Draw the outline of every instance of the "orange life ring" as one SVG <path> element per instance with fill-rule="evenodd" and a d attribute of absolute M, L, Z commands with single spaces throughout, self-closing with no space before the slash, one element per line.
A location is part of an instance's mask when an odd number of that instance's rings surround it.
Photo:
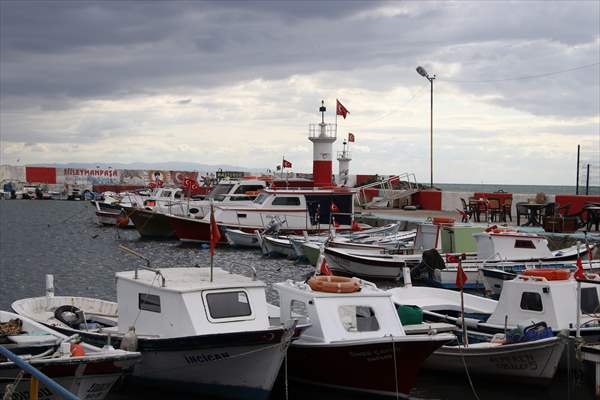
<path fill-rule="evenodd" d="M 322 276 L 314 276 L 309 279 L 308 284 L 312 290 L 331 293 L 350 293 L 360 291 L 360 282 L 355 278 L 350 278 L 338 276 L 320 275 Z"/>
<path fill-rule="evenodd" d="M 521 273 L 525 276 L 536 277 L 542 277 L 550 281 L 565 280 L 569 279 L 570 275 L 570 271 L 565 269 L 529 269 L 531 270 L 526 270 Z"/>
<path fill-rule="evenodd" d="M 433 217 L 432 219 L 432 223 L 435 224 L 439 225 L 442 224 L 450 224 L 450 225 L 454 224 L 455 220 L 454 218 L 450 217 Z"/>

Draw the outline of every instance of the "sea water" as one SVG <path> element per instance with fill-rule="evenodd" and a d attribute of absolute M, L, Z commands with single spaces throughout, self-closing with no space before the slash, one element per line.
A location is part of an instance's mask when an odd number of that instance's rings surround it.
<path fill-rule="evenodd" d="M 0 202 L 0 309 L 9 310 L 12 302 L 18 299 L 45 295 L 45 274 L 54 274 L 56 295 L 69 295 L 99 298 L 116 301 L 114 273 L 118 271 L 129 270 L 146 264 L 141 260 L 119 249 L 118 245 L 124 245 L 149 258 L 153 267 L 193 266 L 207 267 L 209 258 L 208 248 L 200 245 L 185 246 L 177 241 L 154 241 L 141 239 L 136 231 L 97 226 L 94 211 L 89 202 L 67 201 L 8 200 Z M 482 400 L 583 399 L 593 399 L 590 382 L 583 384 L 582 374 L 577 369 L 569 374 L 563 372 L 558 374 L 551 386 L 542 388 L 525 384 L 506 384 L 475 377 L 470 385 L 466 375 L 446 375 L 422 371 L 410 396 L 422 399 L 472 399 L 474 390 Z M 269 302 L 277 303 L 276 293 L 271 287 L 272 283 L 289 279 L 304 280 L 313 270 L 312 266 L 280 258 L 267 258 L 262 256 L 259 250 L 240 250 L 224 247 L 217 250 L 215 265 L 234 272 L 248 275 L 250 270 L 240 264 L 253 266 L 257 271 L 258 277 L 269 285 L 267 295 Z M 200 396 L 173 392 L 172 388 L 149 389 L 129 386 L 111 394 L 110 400 L 135 399 L 197 399 L 212 400 Z M 289 399 L 333 400 L 371 398 L 337 391 L 333 392 L 289 382 L 288 391 Z M 286 399 L 285 375 L 281 373 L 273 392 L 271 399 Z M 394 287 L 398 282 L 375 282 L 385 288 Z M 365 371 L 366 380 L 370 371 Z"/>

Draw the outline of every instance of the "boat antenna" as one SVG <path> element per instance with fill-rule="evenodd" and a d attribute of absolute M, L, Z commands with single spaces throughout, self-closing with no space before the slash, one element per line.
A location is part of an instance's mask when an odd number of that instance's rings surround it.
<path fill-rule="evenodd" d="M 123 245 L 119 245 L 119 248 L 124 251 L 141 259 L 145 261 L 146 262 L 146 266 L 141 268 L 143 268 L 149 270 L 153 272 L 161 277 L 162 287 L 165 287 L 165 278 L 161 272 L 160 269 L 152 268 L 150 266 L 150 260 L 144 256 L 137 252 Z M 136 265 L 134 279 L 138 279 L 139 278 L 138 273 L 138 268 Z"/>

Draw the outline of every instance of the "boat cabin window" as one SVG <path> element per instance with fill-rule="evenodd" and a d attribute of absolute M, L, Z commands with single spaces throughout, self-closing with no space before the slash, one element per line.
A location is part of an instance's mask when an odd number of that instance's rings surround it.
<path fill-rule="evenodd" d="M 306 303 L 302 301 L 296 300 L 292 300 L 290 304 L 290 319 L 307 318 L 308 318 L 308 312 Z"/>
<path fill-rule="evenodd" d="M 514 247 L 517 248 L 535 249 L 536 248 L 532 240 L 515 240 L 515 244 Z"/>
<path fill-rule="evenodd" d="M 379 324 L 372 308 L 367 306 L 344 305 L 339 307 L 338 311 L 343 327 L 349 332 L 367 332 L 379 330 Z"/>
<path fill-rule="evenodd" d="M 584 314 L 594 314 L 600 312 L 600 304 L 596 287 L 591 287 L 587 288 L 581 288 L 581 312 Z"/>
<path fill-rule="evenodd" d="M 297 197 L 277 197 L 273 200 L 272 205 L 275 206 L 299 206 L 300 204 L 300 199 Z"/>
<path fill-rule="evenodd" d="M 241 317 L 247 317 L 252 314 L 247 293 L 245 291 L 237 290 L 232 291 L 214 292 L 209 292 L 205 294 L 206 302 L 211 319 L 238 319 Z"/>
<path fill-rule="evenodd" d="M 212 199 L 219 201 L 221 201 L 224 199 L 224 195 L 228 194 L 231 189 L 234 185 L 235 184 L 219 184 L 214 187 L 214 189 L 208 194 L 207 198 Z"/>
<path fill-rule="evenodd" d="M 520 308 L 523 310 L 536 311 L 540 312 L 543 311 L 542 299 L 540 294 L 535 292 L 523 292 L 521 297 Z"/>
<path fill-rule="evenodd" d="M 139 293 L 139 309 L 142 310 L 160 313 L 161 311 L 160 297 L 156 295 L 147 294 L 143 293 Z"/>
<path fill-rule="evenodd" d="M 241 185 L 235 190 L 234 194 L 245 194 L 248 192 L 256 192 L 261 191 L 265 187 L 261 185 Z"/>
<path fill-rule="evenodd" d="M 265 201 L 269 196 L 269 195 L 265 193 L 261 193 L 258 197 L 255 198 L 254 203 L 259 204 L 263 204 Z"/>

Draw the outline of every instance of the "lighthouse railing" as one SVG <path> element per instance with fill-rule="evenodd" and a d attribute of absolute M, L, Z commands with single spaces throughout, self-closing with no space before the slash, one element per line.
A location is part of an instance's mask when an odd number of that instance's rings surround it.
<path fill-rule="evenodd" d="M 336 124 L 322 124 L 309 124 L 309 138 L 323 138 L 336 139 L 337 135 L 336 130 Z"/>

